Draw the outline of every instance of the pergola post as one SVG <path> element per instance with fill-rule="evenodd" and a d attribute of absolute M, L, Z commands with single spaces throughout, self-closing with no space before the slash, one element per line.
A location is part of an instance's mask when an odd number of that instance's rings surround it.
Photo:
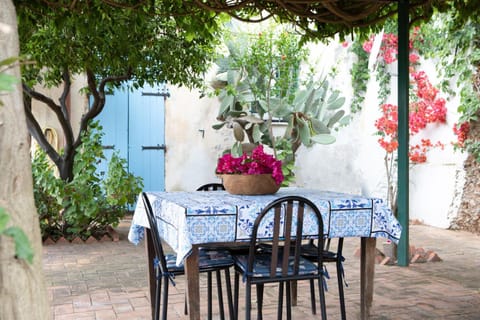
<path fill-rule="evenodd" d="M 398 140 L 399 144 L 398 151 L 398 182 L 397 195 L 397 217 L 403 229 L 397 250 L 398 266 L 409 266 L 409 159 L 408 155 L 409 147 L 409 0 L 399 0 L 398 7 Z"/>

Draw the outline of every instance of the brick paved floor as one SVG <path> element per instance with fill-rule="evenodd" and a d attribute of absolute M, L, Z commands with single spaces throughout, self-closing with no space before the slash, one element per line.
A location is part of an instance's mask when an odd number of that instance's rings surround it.
<path fill-rule="evenodd" d="M 53 320 L 101 320 L 120 319 L 131 320 L 150 319 L 149 297 L 148 293 L 145 249 L 143 245 L 137 246 L 130 244 L 126 238 L 128 221 L 119 226 L 120 241 L 88 244 L 57 244 L 44 246 L 44 264 Z M 444 230 L 421 225 L 412 225 L 410 231 L 410 244 L 437 252 L 443 262 L 414 263 L 407 267 L 376 265 L 375 291 L 371 319 L 377 320 L 426 319 L 480 319 L 480 237 L 466 232 Z M 359 259 L 353 255 L 359 245 L 358 239 L 347 239 L 345 243 L 346 275 L 349 286 L 345 291 L 348 319 L 358 319 L 359 307 Z M 169 319 L 189 319 L 183 315 L 184 297 L 184 277 L 177 277 L 177 287 L 172 288 L 169 297 Z M 329 269 L 331 278 L 328 282 L 327 309 L 329 319 L 339 319 L 339 311 L 334 266 Z M 310 319 L 314 318 L 310 311 L 308 284 L 299 284 L 299 305 L 293 308 L 293 319 Z M 276 319 L 276 288 L 272 287 L 265 290 L 264 319 Z M 206 296 L 206 280 L 201 278 L 201 295 Z M 202 314 L 206 315 L 206 303 L 202 301 Z M 240 319 L 244 318 L 244 311 L 240 310 Z M 377 242 L 381 249 L 382 238 Z"/>

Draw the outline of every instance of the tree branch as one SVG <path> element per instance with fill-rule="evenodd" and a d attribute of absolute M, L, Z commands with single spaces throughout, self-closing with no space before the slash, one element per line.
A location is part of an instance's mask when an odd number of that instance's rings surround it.
<path fill-rule="evenodd" d="M 51 160 L 58 166 L 59 163 L 61 163 L 61 157 L 52 145 L 48 141 L 43 133 L 42 129 L 32 113 L 31 96 L 25 94 L 24 99 L 24 107 L 27 123 L 27 125 L 29 132 L 34 138 L 40 146 L 46 153 Z"/>
<path fill-rule="evenodd" d="M 105 88 L 108 83 L 113 82 L 111 83 L 119 82 L 127 80 L 131 78 L 131 70 L 128 71 L 127 74 L 120 76 L 113 76 L 107 77 L 101 80 L 97 89 L 97 82 L 94 74 L 92 70 L 88 69 L 86 72 L 87 76 L 87 81 L 90 92 L 93 98 L 93 100 L 89 110 L 83 115 L 80 122 L 80 126 L 79 135 L 73 144 L 74 148 L 81 144 L 81 134 L 87 128 L 89 121 L 95 118 L 103 109 L 105 105 L 106 97 Z"/>
<path fill-rule="evenodd" d="M 41 93 L 38 92 L 29 87 L 25 84 L 23 84 L 23 89 L 24 93 L 32 98 L 44 103 L 56 116 L 59 122 L 63 132 L 65 139 L 65 153 L 68 153 L 69 147 L 73 140 L 73 135 L 72 128 L 69 122 L 68 113 L 66 118 L 63 112 L 61 106 L 57 105 L 54 101 Z M 69 90 L 69 87 L 64 87 L 64 93 L 65 95 L 65 90 Z M 42 130 L 39 131 L 42 132 Z"/>
<path fill-rule="evenodd" d="M 65 148 L 65 152 L 68 153 L 70 147 L 74 140 L 73 135 L 73 130 L 71 125 L 70 118 L 67 107 L 67 98 L 70 93 L 71 85 L 71 81 L 69 71 L 65 69 L 62 76 L 64 83 L 63 91 L 61 96 L 59 100 L 60 102 L 60 107 L 63 117 L 59 120 L 63 129 L 66 141 Z"/>

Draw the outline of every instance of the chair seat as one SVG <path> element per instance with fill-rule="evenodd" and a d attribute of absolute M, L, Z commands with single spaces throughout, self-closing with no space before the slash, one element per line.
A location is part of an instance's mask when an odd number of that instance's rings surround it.
<path fill-rule="evenodd" d="M 318 254 L 318 249 L 316 245 L 310 242 L 306 244 L 302 244 L 301 249 L 301 255 L 306 258 L 309 259 L 316 259 L 316 258 Z M 325 251 L 325 250 L 322 252 L 323 256 L 323 262 L 336 262 L 337 260 L 337 253 L 330 251 Z M 345 259 L 342 255 L 340 258 L 341 262 L 345 261 Z"/>
<path fill-rule="evenodd" d="M 227 268 L 233 266 L 234 262 L 232 256 L 228 250 L 209 250 L 200 248 L 199 253 L 199 268 L 201 272 L 211 270 L 215 270 L 221 268 Z M 184 267 L 183 263 L 177 267 L 176 262 L 177 256 L 174 254 L 166 254 L 165 257 L 167 265 L 167 269 L 171 272 L 179 273 L 184 271 Z"/>
<path fill-rule="evenodd" d="M 271 254 L 257 254 L 255 257 L 255 260 L 252 277 L 268 277 L 270 273 Z M 316 265 L 307 259 L 301 257 L 300 259 L 298 276 L 309 275 L 314 275 L 318 274 L 318 269 Z M 243 273 L 247 273 L 248 255 L 232 255 L 235 262 L 236 267 L 240 269 Z M 292 263 L 289 262 L 288 275 L 294 275 L 293 265 L 293 258 L 289 258 Z M 281 268 L 278 268 L 279 272 L 275 275 L 279 277 L 285 277 L 281 273 Z M 280 256 L 278 264 L 280 267 L 281 261 Z"/>
<path fill-rule="evenodd" d="M 318 249 L 316 245 L 309 242 L 306 244 L 302 244 L 301 249 L 301 255 L 306 258 L 310 260 L 316 261 L 316 258 L 318 254 Z M 322 252 L 323 256 L 323 262 L 337 262 L 337 254 L 334 252 L 325 250 Z M 263 253 L 271 253 L 272 248 L 270 244 L 264 243 L 259 244 L 259 250 Z M 342 263 L 345 259 L 342 255 L 341 259 Z"/>

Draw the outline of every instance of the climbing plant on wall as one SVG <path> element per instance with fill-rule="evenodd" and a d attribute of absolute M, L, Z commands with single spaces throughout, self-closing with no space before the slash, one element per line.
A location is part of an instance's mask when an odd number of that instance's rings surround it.
<path fill-rule="evenodd" d="M 480 162 L 480 139 L 471 133 L 472 124 L 478 123 L 478 113 L 480 109 L 480 77 L 479 73 L 480 63 L 480 22 L 469 19 L 461 26 L 457 24 L 453 15 L 447 14 L 440 14 L 435 16 L 431 23 L 425 25 L 425 40 L 422 49 L 426 57 L 437 59 L 437 71 L 442 79 L 441 88 L 453 96 L 459 94 L 460 102 L 458 109 L 460 116 L 458 123 L 454 125 L 453 131 L 457 136 L 457 140 L 454 145 L 459 150 L 469 152 Z M 456 85 L 457 90 L 453 89 Z"/>
<path fill-rule="evenodd" d="M 439 141 L 433 142 L 429 139 L 420 137 L 419 133 L 429 125 L 446 123 L 446 100 L 441 97 L 439 89 L 432 85 L 426 72 L 421 69 L 418 44 L 423 42 L 420 27 L 415 27 L 412 31 L 410 37 L 410 52 L 409 56 L 410 68 L 410 84 L 409 127 L 410 137 L 409 156 L 411 165 L 427 162 L 427 153 L 434 148 L 443 148 L 444 144 Z M 376 134 L 380 136 L 378 142 L 385 151 L 385 167 L 387 175 L 387 198 L 393 211 L 396 212 L 396 172 L 398 140 L 398 106 L 388 102 L 391 97 L 390 87 L 391 75 L 389 66 L 397 61 L 398 47 L 398 36 L 392 32 L 384 32 L 381 37 L 381 41 L 378 51 L 378 55 L 375 59 L 376 77 L 379 87 L 377 96 L 380 104 L 381 117 L 375 121 Z M 363 42 L 362 47 L 367 54 L 376 54 L 377 52 L 372 52 L 376 35 L 372 35 L 367 41 Z M 388 25 L 384 30 L 389 30 Z"/>

